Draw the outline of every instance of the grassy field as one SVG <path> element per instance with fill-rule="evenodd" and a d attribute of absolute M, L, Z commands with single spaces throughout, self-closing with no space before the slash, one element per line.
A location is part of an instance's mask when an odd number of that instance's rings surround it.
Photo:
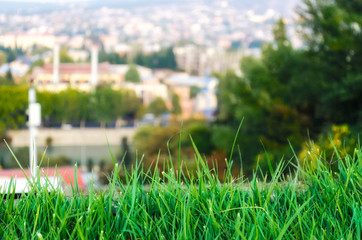
<path fill-rule="evenodd" d="M 162 173 L 145 171 L 139 163 L 126 174 L 125 180 L 121 180 L 118 174 L 112 174 L 108 191 L 97 193 L 90 187 L 87 194 L 81 193 L 75 185 L 71 190 L 71 196 L 66 196 L 58 186 L 50 192 L 41 187 L 36 179 L 33 180 L 33 191 L 16 200 L 10 189 L 7 195 L 0 196 L 5 199 L 0 202 L 0 239 L 7 239 L 360 239 L 362 234 L 362 148 L 356 148 L 353 154 L 342 157 L 336 153 L 336 160 L 333 167 L 321 157 L 313 155 L 301 165 L 294 165 L 292 173 L 286 170 L 293 163 L 282 163 L 275 169 L 270 169 L 269 175 L 257 174 L 251 179 L 242 178 L 236 179 L 231 177 L 230 164 L 226 176 L 226 182 L 222 183 L 214 176 L 216 170 L 210 170 L 196 149 L 197 175 L 188 179 L 184 177 L 188 171 L 174 171 L 183 167 L 173 165 L 171 160 Z M 119 171 L 122 166 L 115 165 L 115 172 Z M 144 182 L 148 184 L 145 189 Z"/>

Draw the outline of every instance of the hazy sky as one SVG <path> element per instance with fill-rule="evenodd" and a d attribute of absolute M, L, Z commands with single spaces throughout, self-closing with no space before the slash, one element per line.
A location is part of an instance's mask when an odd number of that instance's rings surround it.
<path fill-rule="evenodd" d="M 60 1 L 58 0 L 0 0 L 0 2 L 26 2 L 43 3 L 60 3 Z M 91 0 L 61 0 L 61 2 L 84 2 L 89 1 Z"/>

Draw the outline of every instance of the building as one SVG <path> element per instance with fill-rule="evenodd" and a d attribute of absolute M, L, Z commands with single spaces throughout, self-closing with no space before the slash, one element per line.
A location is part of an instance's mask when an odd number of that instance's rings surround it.
<path fill-rule="evenodd" d="M 180 103 L 182 110 L 182 118 L 190 118 L 194 114 L 199 114 L 203 115 L 206 119 L 210 119 L 217 108 L 217 104 L 216 89 L 218 81 L 217 79 L 209 77 L 203 77 L 191 76 L 187 74 L 174 74 L 167 78 L 164 82 L 169 86 L 169 90 L 179 95 L 180 99 Z M 198 93 L 194 99 L 191 98 L 191 87 L 195 87 L 198 88 Z"/>
<path fill-rule="evenodd" d="M 50 168 L 40 169 L 40 183 L 44 186 L 51 184 L 56 188 L 59 183 L 63 188 L 66 186 L 72 186 L 74 187 L 76 183 L 81 190 L 85 190 L 86 185 L 83 180 L 82 173 L 78 167 L 76 174 L 74 167 L 58 167 L 56 168 Z M 28 180 L 25 178 L 31 176 L 29 169 L 25 169 L 24 172 L 20 169 L 9 169 L 5 170 L 0 170 L 0 193 L 6 193 L 7 190 L 10 184 L 12 178 L 15 183 L 15 190 L 14 188 L 16 194 L 21 194 L 30 190 Z M 24 174 L 25 171 L 26 177 Z M 77 176 L 77 179 L 74 177 Z"/>
<path fill-rule="evenodd" d="M 55 44 L 56 40 L 54 35 L 48 34 L 8 34 L 0 36 L 0 45 L 7 47 L 14 48 L 27 49 L 35 45 L 38 45 L 43 46 L 49 48 L 53 48 Z"/>
<path fill-rule="evenodd" d="M 92 88 L 91 80 L 92 72 L 91 64 L 87 63 L 74 64 L 72 63 L 64 63 L 59 65 L 59 76 L 56 82 L 54 80 L 54 66 L 51 64 L 47 64 L 42 67 L 38 67 L 34 69 L 32 77 L 33 85 L 40 90 L 60 91 L 66 88 L 70 87 L 88 91 Z M 108 83 L 112 84 L 117 83 L 119 84 L 122 80 L 119 74 L 113 69 L 111 65 L 107 63 L 97 65 L 98 71 L 98 79 L 99 83 Z"/>
<path fill-rule="evenodd" d="M 124 88 L 135 91 L 137 97 L 139 97 L 144 105 L 149 105 L 155 98 L 159 97 L 166 101 L 169 99 L 168 89 L 166 85 L 165 84 L 157 83 L 135 83 L 125 82 L 121 84 L 113 86 L 114 89 L 120 88 Z"/>
<path fill-rule="evenodd" d="M 243 51 L 241 49 L 233 51 L 227 51 L 223 49 L 219 48 L 209 48 L 199 47 L 195 45 L 189 45 L 174 48 L 174 53 L 176 57 L 178 68 L 182 69 L 187 73 L 191 75 L 206 76 L 210 72 L 223 72 L 230 68 L 235 70 L 239 68 L 239 64 L 243 54 L 242 55 Z"/>
<path fill-rule="evenodd" d="M 76 62 L 84 62 L 89 58 L 89 54 L 88 51 L 75 49 L 71 49 L 69 50 L 68 51 L 68 55 Z"/>
<path fill-rule="evenodd" d="M 32 77 L 32 84 L 39 90 L 55 91 L 55 92 L 63 90 L 69 87 L 79 89 L 85 91 L 89 91 L 97 85 L 99 84 L 120 85 L 125 82 L 124 77 L 129 68 L 129 65 L 109 64 L 108 62 L 98 63 L 98 48 L 93 45 L 91 53 L 91 63 L 60 63 L 60 58 L 59 54 L 60 48 L 58 44 L 54 45 L 53 60 L 53 64 L 47 64 L 41 67 L 37 67 L 33 70 Z M 136 66 L 137 69 L 142 79 L 149 79 L 152 74 L 152 70 L 141 66 Z"/>

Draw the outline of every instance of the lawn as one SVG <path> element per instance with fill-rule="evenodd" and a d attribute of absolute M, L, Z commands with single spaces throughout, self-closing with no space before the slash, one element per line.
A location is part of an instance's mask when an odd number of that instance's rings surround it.
<path fill-rule="evenodd" d="M 336 160 L 332 166 L 321 157 L 314 154 L 301 164 L 295 159 L 291 162 L 282 162 L 268 173 L 264 175 L 257 170 L 252 178 L 233 178 L 230 173 L 231 166 L 230 162 L 226 173 L 225 182 L 219 182 L 215 168 L 210 170 L 196 149 L 195 159 L 197 167 L 196 176 L 187 177 L 187 171 L 174 171 L 183 168 L 170 161 L 161 172 L 142 169 L 142 164 L 137 164 L 125 174 L 125 178 L 120 178 L 117 173 L 110 176 L 109 189 L 97 193 L 91 186 L 86 193 L 82 193 L 75 184 L 70 190 L 71 194 L 67 195 L 57 186 L 47 188 L 41 187 L 36 179 L 30 179 L 33 185 L 31 192 L 15 200 L 10 187 L 8 193 L 1 196 L 4 200 L 0 202 L 0 239 L 7 239 L 361 239 L 362 229 L 362 150 L 359 146 L 351 155 L 340 156 L 336 149 Z M 115 164 L 115 173 L 119 172 L 123 166 Z"/>

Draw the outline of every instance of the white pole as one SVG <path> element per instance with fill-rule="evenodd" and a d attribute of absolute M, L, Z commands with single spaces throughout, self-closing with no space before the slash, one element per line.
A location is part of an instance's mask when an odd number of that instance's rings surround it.
<path fill-rule="evenodd" d="M 35 178 L 36 176 L 37 157 L 36 140 L 36 132 L 35 127 L 29 127 L 30 141 L 29 149 L 30 155 L 30 168 L 31 176 Z"/>
<path fill-rule="evenodd" d="M 98 46 L 94 45 L 93 45 L 91 49 L 91 82 L 90 80 L 91 85 L 96 86 L 98 83 Z"/>
<path fill-rule="evenodd" d="M 31 176 L 35 178 L 37 175 L 37 146 L 36 141 L 37 131 L 37 127 L 39 127 L 41 122 L 41 109 L 40 104 L 36 103 L 36 93 L 34 88 L 30 88 L 28 93 L 29 107 L 28 111 L 29 119 L 28 123 L 29 129 L 29 156 L 30 166 Z"/>
<path fill-rule="evenodd" d="M 58 84 L 60 81 L 59 73 L 60 59 L 60 47 L 58 43 L 56 43 L 54 47 L 53 54 L 53 82 L 54 84 Z"/>

